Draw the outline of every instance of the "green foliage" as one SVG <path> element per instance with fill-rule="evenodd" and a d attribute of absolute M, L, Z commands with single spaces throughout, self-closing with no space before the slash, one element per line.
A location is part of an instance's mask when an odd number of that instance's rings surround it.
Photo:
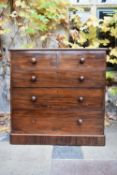
<path fill-rule="evenodd" d="M 29 42 L 26 45 L 26 47 L 33 48 L 36 46 L 36 42 L 34 42 L 34 41 L 36 37 L 40 37 L 40 38 L 42 42 L 42 47 L 46 47 L 46 43 L 48 39 L 52 35 L 54 30 L 59 26 L 57 25 L 61 25 L 65 28 L 68 27 L 68 10 L 69 2 L 68 0 L 62 1 L 64 0 L 48 0 L 50 1 L 44 0 L 34 0 L 36 1 L 30 0 L 16 0 L 14 1 L 10 0 L 8 4 L 0 2 L 0 9 L 2 12 L 0 20 L 0 35 L 2 35 L 7 32 L 8 32 L 8 29 L 5 29 L 5 24 L 7 20 L 12 22 L 14 24 L 16 31 L 16 33 L 14 33 L 14 38 L 11 38 L 13 42 L 17 33 L 27 36 Z M 4 13 L 4 10 L 7 6 L 7 13 Z M 12 13 L 10 15 L 10 9 L 13 9 Z M 12 8 L 8 7 L 10 6 L 12 5 Z"/>
<path fill-rule="evenodd" d="M 43 0 L 34 0 L 36 1 L 30 0 L 29 1 L 23 0 L 16 0 L 15 3 L 15 13 L 17 13 L 16 18 L 17 23 L 20 23 L 20 28 L 22 32 L 25 32 L 32 37 L 33 36 L 38 34 L 42 36 L 42 37 L 46 35 L 46 36 L 50 35 L 52 31 L 56 29 L 59 24 L 61 24 L 64 26 L 68 23 L 67 12 L 68 8 L 67 10 L 68 3 L 67 1 L 57 0 L 49 0 L 51 1 Z M 14 16 L 12 11 L 11 17 L 15 17 Z"/>
<path fill-rule="evenodd" d="M 106 74 L 106 79 L 112 79 L 113 81 L 114 77 L 114 73 L 111 71 L 107 71 Z"/>
<path fill-rule="evenodd" d="M 108 55 L 107 56 L 107 62 L 109 62 L 113 64 L 117 64 L 117 46 L 113 48 L 110 48 L 110 51 Z"/>
<path fill-rule="evenodd" d="M 110 88 L 109 91 L 112 96 L 116 96 L 117 94 L 117 87 L 112 87 L 114 88 Z"/>
<path fill-rule="evenodd" d="M 0 22 L 0 35 L 3 35 L 10 31 L 5 26 L 7 22 L 12 21 L 13 24 L 16 30 L 16 32 L 12 38 L 12 42 L 14 42 L 15 38 L 15 36 L 19 33 L 26 36 L 27 34 L 27 43 L 24 47 L 24 44 L 23 47 L 34 48 L 36 44 L 34 41 L 36 37 L 40 37 L 42 44 L 43 47 L 46 47 L 46 42 L 48 38 L 52 35 L 52 33 L 58 26 L 60 24 L 66 27 L 68 23 L 68 5 L 69 5 L 67 1 L 57 0 L 52 0 L 48 1 L 44 0 L 34 0 L 36 1 L 28 0 L 30 1 L 24 0 L 18 0 L 14 1 L 10 0 L 8 4 L 7 3 L 0 2 L 0 17 L 1 15 Z M 14 9 L 10 15 L 10 9 L 9 4 L 10 6 L 12 1 L 12 9 Z M 7 13 L 5 10 L 7 7 Z"/>
<path fill-rule="evenodd" d="M 110 49 L 109 50 L 107 56 L 107 62 L 109 62 L 113 64 L 117 64 L 117 13 L 112 16 L 106 17 L 105 16 L 104 20 L 99 20 L 94 17 L 90 17 L 86 22 L 82 22 L 78 14 L 75 14 L 71 16 L 70 21 L 70 27 L 71 29 L 69 33 L 70 37 L 70 42 L 66 41 L 64 37 L 63 36 L 63 44 L 62 42 L 61 38 L 59 35 L 61 46 L 62 48 L 64 43 L 66 43 L 65 47 L 78 48 L 82 47 L 85 48 L 87 47 L 90 48 L 106 47 Z"/>
<path fill-rule="evenodd" d="M 2 3 L 0 3 L 0 9 L 6 8 L 8 6 L 6 4 Z"/>
<path fill-rule="evenodd" d="M 106 43 L 100 43 L 101 48 L 102 47 L 105 46 L 103 47 L 108 47 L 109 49 L 109 51 L 107 57 L 107 62 L 109 62 L 113 64 L 117 64 L 117 13 L 114 14 L 114 15 L 103 18 L 105 19 L 99 23 L 100 29 L 99 34 L 100 32 L 100 39 L 99 37 L 100 41 L 102 38 L 108 42 Z"/>

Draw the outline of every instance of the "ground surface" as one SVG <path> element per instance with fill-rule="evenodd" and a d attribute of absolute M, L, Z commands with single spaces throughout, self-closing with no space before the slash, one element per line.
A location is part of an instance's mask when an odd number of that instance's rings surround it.
<path fill-rule="evenodd" d="M 10 145 L 9 142 L 9 134 L 6 132 L 1 132 L 0 137 L 0 175 L 117 175 L 117 141 L 116 137 L 117 133 L 117 121 L 111 121 L 110 125 L 106 128 L 105 133 L 106 131 L 106 146 L 104 147 L 70 147 L 54 146 L 26 145 L 25 146 L 19 145 Z"/>

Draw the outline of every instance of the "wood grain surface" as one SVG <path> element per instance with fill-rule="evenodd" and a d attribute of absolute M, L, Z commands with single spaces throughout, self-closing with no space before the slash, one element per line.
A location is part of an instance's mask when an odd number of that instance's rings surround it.
<path fill-rule="evenodd" d="M 104 87 L 105 83 L 105 72 L 103 71 L 94 71 L 90 72 L 85 70 L 84 71 L 74 70 L 67 71 L 63 70 L 53 70 L 55 71 L 50 70 L 46 70 L 42 71 L 43 70 L 37 70 L 33 71 L 31 70 L 29 71 L 17 69 L 18 70 L 13 71 L 12 76 L 12 87 Z M 84 76 L 84 80 L 82 81 L 80 81 L 80 77 Z M 32 76 L 33 78 L 35 75 L 35 81 L 32 80 Z"/>
<path fill-rule="evenodd" d="M 98 52 L 97 53 L 93 51 L 87 52 L 86 51 L 84 52 L 79 51 L 79 52 L 68 51 L 54 52 L 48 51 L 37 53 L 39 52 L 30 52 L 26 51 L 22 52 L 18 52 L 18 55 L 16 51 L 12 52 L 11 53 L 11 59 L 14 71 L 18 69 L 25 70 L 33 70 L 37 69 L 41 70 L 54 69 L 70 70 L 71 69 L 88 69 L 93 71 L 94 70 L 105 70 L 106 64 L 104 57 L 105 52 L 104 51 Z M 36 58 L 37 61 L 36 64 L 32 64 L 32 58 Z M 84 57 L 85 61 L 82 65 L 80 62 L 80 59 Z"/>
<path fill-rule="evenodd" d="M 14 132 L 26 133 L 35 134 L 35 133 L 40 134 L 44 134 L 63 135 L 96 135 L 103 134 L 103 124 L 102 126 L 103 120 L 103 112 L 97 111 L 99 112 L 86 111 L 85 113 L 83 110 L 79 112 L 80 111 L 74 110 L 49 110 L 45 109 L 47 110 L 27 111 L 15 111 L 13 112 L 12 121 L 12 127 Z"/>
<path fill-rule="evenodd" d="M 45 145 L 60 145 L 77 146 L 95 146 L 104 146 L 105 144 L 105 136 L 103 135 L 88 135 L 90 136 L 83 135 L 79 135 L 75 136 L 71 135 L 68 136 L 64 135 L 49 135 L 29 134 L 24 134 L 16 133 L 12 133 L 10 137 L 10 143 L 13 144 L 30 144 L 38 145 L 36 144 Z"/>
<path fill-rule="evenodd" d="M 105 88 L 106 52 L 104 49 L 57 49 L 53 50 L 53 49 L 28 50 L 10 50 L 11 62 L 11 133 L 10 138 L 12 144 L 38 144 L 71 145 L 93 145 L 100 146 L 105 144 L 104 128 L 105 92 Z"/>
<path fill-rule="evenodd" d="M 100 110 L 104 108 L 104 100 L 103 102 L 104 90 L 102 89 L 85 89 L 67 88 L 23 88 L 14 88 L 12 92 L 12 109 L 15 110 L 19 109 L 22 110 L 36 110 L 34 109 L 44 110 L 45 108 L 52 109 L 67 109 L 71 108 L 76 109 L 80 109 L 81 111 L 82 107 L 84 110 Z M 31 98 L 36 97 L 36 99 L 34 102 Z M 83 97 L 83 101 L 81 103 L 80 98 L 81 97 Z"/>

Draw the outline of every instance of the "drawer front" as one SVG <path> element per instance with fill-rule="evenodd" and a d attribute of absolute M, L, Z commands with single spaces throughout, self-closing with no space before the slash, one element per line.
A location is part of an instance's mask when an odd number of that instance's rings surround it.
<path fill-rule="evenodd" d="M 34 70 L 39 69 L 43 70 L 52 69 L 56 69 L 56 68 L 61 70 L 62 69 L 66 70 L 73 69 L 71 70 L 78 69 L 82 69 L 97 70 L 102 71 L 100 70 L 105 70 L 106 66 L 106 64 L 104 52 L 96 52 L 78 51 L 62 51 L 56 52 L 58 51 L 54 51 L 48 52 L 50 51 L 36 52 L 29 52 L 23 51 L 18 53 L 16 52 L 11 53 L 11 58 L 12 64 L 14 71 L 19 69 L 22 70 Z"/>
<path fill-rule="evenodd" d="M 12 117 L 12 131 L 14 132 L 23 133 L 38 134 L 42 134 L 67 135 L 96 135 L 103 134 L 103 128 L 104 122 L 103 117 L 104 119 L 103 113 L 99 111 L 97 112 L 92 112 L 94 111 L 88 112 L 81 111 L 79 112 L 76 110 L 70 110 L 64 111 L 66 110 L 61 111 L 53 110 L 42 110 L 40 111 L 17 111 L 13 112 Z"/>
<path fill-rule="evenodd" d="M 76 52 L 68 51 L 64 52 L 66 51 L 61 51 L 60 55 L 59 68 L 62 69 L 82 69 L 86 68 L 84 69 L 97 70 L 105 70 L 106 66 L 105 55 L 105 53 L 100 51 L 101 52 L 88 51 L 90 52 L 86 51 L 81 52 L 83 51 Z"/>
<path fill-rule="evenodd" d="M 57 64 L 57 56 L 56 52 L 51 52 L 47 51 L 41 52 L 33 52 L 29 51 L 27 52 L 24 51 L 20 52 L 12 52 L 11 54 L 11 58 L 12 66 L 14 71 L 18 69 L 23 70 L 30 70 L 28 71 L 32 70 L 41 69 L 47 70 L 45 69 L 55 69 Z"/>
<path fill-rule="evenodd" d="M 38 110 L 47 108 L 50 109 L 67 109 L 71 108 L 76 109 L 80 109 L 86 110 L 93 109 L 99 110 L 104 108 L 104 99 L 103 101 L 104 95 L 104 90 L 102 89 L 89 89 L 63 88 L 31 88 L 33 89 L 27 88 L 15 88 L 13 89 L 12 90 L 12 106 L 13 110 L 23 109 L 24 110 Z"/>
<path fill-rule="evenodd" d="M 50 70 L 42 71 L 23 71 L 16 69 L 18 70 L 13 70 L 12 75 L 12 86 L 15 87 L 101 87 L 105 86 L 105 72 L 101 72 L 95 71 L 96 72 L 76 71 L 71 70 L 69 71 L 62 70 L 54 71 Z"/>

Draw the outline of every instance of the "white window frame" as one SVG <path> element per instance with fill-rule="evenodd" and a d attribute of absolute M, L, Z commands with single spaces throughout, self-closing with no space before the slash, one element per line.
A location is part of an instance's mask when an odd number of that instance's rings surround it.
<path fill-rule="evenodd" d="M 78 0 L 69 0 L 72 4 L 76 6 L 77 5 L 79 7 L 86 8 L 90 8 L 91 10 L 90 9 L 91 15 L 97 16 L 97 9 L 100 8 L 117 8 L 117 0 L 113 0 L 116 2 L 112 3 L 110 3 L 114 1 L 112 0 L 106 0 L 111 2 L 103 2 L 102 4 L 101 0 L 85 0 L 83 1 L 88 1 L 83 3 L 82 1 L 84 0 L 79 0 L 79 2 L 76 1 Z"/>

